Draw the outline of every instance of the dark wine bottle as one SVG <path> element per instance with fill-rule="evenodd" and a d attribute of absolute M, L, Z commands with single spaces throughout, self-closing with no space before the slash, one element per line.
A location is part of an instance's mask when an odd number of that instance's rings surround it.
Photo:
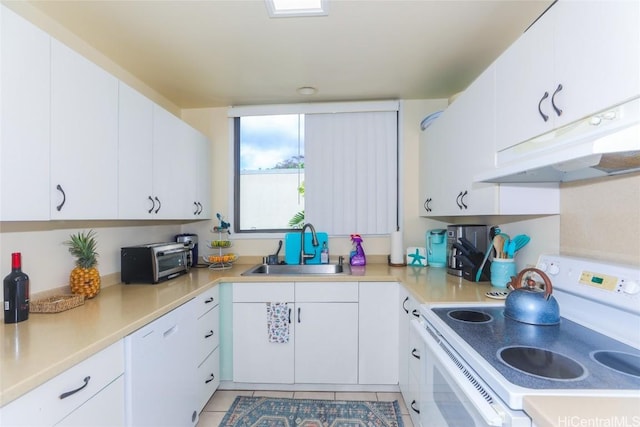
<path fill-rule="evenodd" d="M 5 277 L 3 282 L 4 288 L 4 323 L 17 323 L 28 319 L 29 311 L 29 278 L 21 269 L 21 253 L 12 253 L 12 270 L 10 274 Z"/>

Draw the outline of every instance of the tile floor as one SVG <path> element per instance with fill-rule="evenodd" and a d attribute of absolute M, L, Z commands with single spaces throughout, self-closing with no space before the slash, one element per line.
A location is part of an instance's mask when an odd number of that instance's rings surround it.
<path fill-rule="evenodd" d="M 287 398 L 345 400 L 388 401 L 398 400 L 400 407 L 405 427 L 413 427 L 407 408 L 400 393 L 386 392 L 306 392 L 280 391 L 247 391 L 225 390 L 218 390 L 214 394 L 201 413 L 199 418 L 198 427 L 218 427 L 227 411 L 237 396 L 261 396 Z"/>

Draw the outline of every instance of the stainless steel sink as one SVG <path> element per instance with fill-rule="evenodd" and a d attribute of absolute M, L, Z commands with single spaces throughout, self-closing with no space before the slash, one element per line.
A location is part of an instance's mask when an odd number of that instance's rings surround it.
<path fill-rule="evenodd" d="M 349 265 L 339 264 L 307 264 L 303 265 L 291 264 L 280 264 L 274 265 L 260 264 L 255 266 L 254 266 L 241 274 L 243 276 L 252 276 L 267 275 L 271 276 L 278 275 L 347 275 L 351 274 Z"/>

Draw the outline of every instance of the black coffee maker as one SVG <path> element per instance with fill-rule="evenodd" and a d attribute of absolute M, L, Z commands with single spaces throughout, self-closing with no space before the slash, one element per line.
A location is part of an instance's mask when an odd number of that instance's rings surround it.
<path fill-rule="evenodd" d="M 198 238 L 197 234 L 187 233 L 175 235 L 176 242 L 184 244 L 189 247 L 190 251 L 187 257 L 187 263 L 189 267 L 196 267 L 198 263 Z"/>

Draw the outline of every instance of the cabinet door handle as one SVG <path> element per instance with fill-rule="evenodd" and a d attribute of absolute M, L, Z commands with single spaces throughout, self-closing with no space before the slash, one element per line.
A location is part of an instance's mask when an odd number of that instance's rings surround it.
<path fill-rule="evenodd" d="M 414 357 L 419 360 L 420 360 L 420 355 L 418 353 L 417 349 L 414 348 L 413 350 L 412 348 L 411 355 Z"/>
<path fill-rule="evenodd" d="M 290 307 L 288 310 L 288 323 L 291 324 L 291 311 L 292 311 Z"/>
<path fill-rule="evenodd" d="M 466 209 L 469 207 L 465 204 L 464 198 L 467 196 L 468 192 L 466 189 L 462 194 L 460 198 L 460 202 L 463 208 Z"/>
<path fill-rule="evenodd" d="M 430 206 L 429 206 L 432 200 L 432 198 L 427 198 L 423 206 L 424 206 L 426 212 L 431 212 L 432 208 L 431 210 Z"/>
<path fill-rule="evenodd" d="M 416 309 L 415 308 L 412 312 L 412 315 L 415 317 L 420 317 L 419 311 Z"/>
<path fill-rule="evenodd" d="M 202 204 L 200 203 L 202 202 L 197 202 L 199 209 L 197 213 L 197 215 L 199 215 L 203 212 L 203 208 L 204 209 Z"/>
<path fill-rule="evenodd" d="M 195 201 L 193 202 L 195 209 L 193 213 L 193 215 L 197 215 L 198 213 L 198 203 Z"/>
<path fill-rule="evenodd" d="M 64 399 L 80 391 L 85 388 L 88 384 L 90 380 L 90 376 L 86 376 L 83 380 L 84 384 L 78 388 L 67 392 L 62 393 L 59 397 L 59 399 Z"/>
<path fill-rule="evenodd" d="M 59 183 L 56 188 L 58 191 L 62 193 L 62 198 L 63 196 L 62 202 L 57 206 L 56 207 L 57 211 L 61 211 L 61 210 L 63 206 L 66 202 L 66 195 L 61 185 Z"/>
<path fill-rule="evenodd" d="M 151 201 L 152 205 L 150 209 L 149 208 L 148 212 L 150 215 L 153 211 L 155 207 L 155 203 L 152 197 L 150 196 L 148 196 L 148 199 Z"/>
<path fill-rule="evenodd" d="M 410 405 L 411 409 L 418 414 L 420 414 L 420 410 L 419 410 L 415 407 L 416 401 L 417 400 L 413 400 Z"/>
<path fill-rule="evenodd" d="M 552 106 L 558 116 L 562 116 L 563 110 L 559 108 L 558 108 L 555 102 L 555 97 L 559 92 L 563 90 L 563 86 L 560 83 L 552 95 L 551 100 Z"/>
<path fill-rule="evenodd" d="M 301 309 L 299 306 L 298 311 L 298 323 L 301 323 Z"/>
<path fill-rule="evenodd" d="M 215 300 L 213 299 L 215 298 L 211 297 L 204 301 L 205 304 L 207 304 L 211 303 Z"/>
<path fill-rule="evenodd" d="M 212 330 L 211 330 L 207 333 L 206 333 L 204 337 L 205 339 L 208 338 L 212 337 L 214 335 L 214 331 Z"/>
<path fill-rule="evenodd" d="M 207 384 L 214 380 L 215 378 L 214 374 L 212 373 L 211 373 L 208 379 L 205 380 L 206 385 Z"/>
<path fill-rule="evenodd" d="M 463 205 L 461 203 L 461 197 L 463 196 L 463 192 L 462 191 L 457 195 L 456 199 L 456 203 L 460 210 L 464 209 L 463 208 Z"/>
<path fill-rule="evenodd" d="M 161 208 L 161 203 L 157 196 L 155 197 L 154 198 L 157 203 L 158 203 L 158 206 L 157 209 L 153 212 L 157 214 Z"/>
<path fill-rule="evenodd" d="M 410 313 L 409 312 L 409 311 L 406 306 L 406 304 L 409 300 L 409 299 L 408 295 L 404 300 L 402 304 L 402 308 L 403 308 L 406 314 Z"/>
<path fill-rule="evenodd" d="M 547 93 L 546 90 L 543 96 L 540 100 L 538 104 L 538 109 L 539 113 L 545 122 L 547 122 L 549 118 L 549 116 L 543 113 L 541 109 L 541 105 L 543 101 L 549 97 L 548 91 Z"/>

